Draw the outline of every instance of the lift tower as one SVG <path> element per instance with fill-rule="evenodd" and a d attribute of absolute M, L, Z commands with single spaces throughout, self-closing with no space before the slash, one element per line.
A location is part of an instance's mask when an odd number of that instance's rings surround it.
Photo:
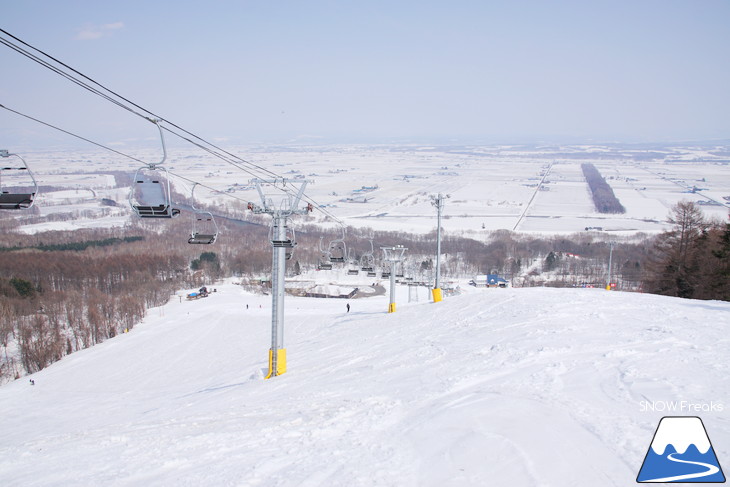
<path fill-rule="evenodd" d="M 267 214 L 272 216 L 270 239 L 272 247 L 272 332 L 271 347 L 269 353 L 269 371 L 266 379 L 286 373 L 286 350 L 284 346 L 284 315 L 285 273 L 286 259 L 290 257 L 295 245 L 294 234 L 288 226 L 289 217 L 296 214 L 305 214 L 312 211 L 313 207 L 309 204 L 303 208 L 299 208 L 299 204 L 307 183 L 305 180 L 277 179 L 254 179 L 255 184 L 261 200 L 261 206 L 248 202 L 248 209 L 257 214 Z M 276 188 L 278 193 L 271 195 L 264 192 L 263 186 Z"/>
<path fill-rule="evenodd" d="M 443 196 L 440 192 L 437 197 L 431 196 L 432 203 L 437 209 L 437 245 L 436 258 L 435 281 L 434 286 L 432 291 L 433 301 L 439 303 L 442 299 L 442 291 L 440 285 L 440 270 L 441 240 L 441 226 L 442 214 L 444 206 L 444 199 L 450 197 L 450 195 Z"/>
<path fill-rule="evenodd" d="M 403 255 L 407 249 L 401 245 L 393 247 L 380 247 L 384 254 L 384 261 L 390 262 L 390 298 L 388 312 L 391 313 L 396 312 L 395 293 L 396 265 L 403 260 Z"/>

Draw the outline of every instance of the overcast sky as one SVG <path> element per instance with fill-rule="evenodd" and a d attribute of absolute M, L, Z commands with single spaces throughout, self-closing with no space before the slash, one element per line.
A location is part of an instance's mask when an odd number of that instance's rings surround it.
<path fill-rule="evenodd" d="M 101 1 L 25 0 L 0 3 L 0 28 L 45 51 L 141 105 L 206 138 L 239 143 L 302 140 L 343 141 L 383 141 L 395 139 L 532 142 L 549 140 L 660 141 L 730 138 L 730 2 L 726 0 L 498 1 L 382 1 L 266 0 L 244 1 Z M 76 86 L 0 44 L 0 103 L 100 142 L 129 147 L 156 134 L 154 127 Z M 40 146 L 67 139 L 0 109 L 0 148 L 22 141 Z"/>

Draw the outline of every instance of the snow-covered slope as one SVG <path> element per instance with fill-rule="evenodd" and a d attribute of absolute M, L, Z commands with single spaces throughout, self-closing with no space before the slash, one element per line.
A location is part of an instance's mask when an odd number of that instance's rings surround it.
<path fill-rule="evenodd" d="M 387 314 L 386 296 L 349 301 L 353 311 L 345 314 L 345 301 L 336 299 L 286 298 L 286 342 L 289 372 L 271 380 L 262 380 L 271 332 L 269 299 L 248 295 L 232 284 L 222 284 L 210 298 L 189 302 L 175 298 L 165 307 L 151 310 L 146 321 L 127 334 L 67 357 L 36 375 L 0 387 L 0 478 L 5 486 L 93 485 L 440 486 L 632 486 L 660 417 L 667 415 L 701 415 L 721 464 L 730 464 L 730 423 L 727 419 L 730 389 L 729 342 L 730 304 L 596 290 L 526 289 L 475 290 L 439 303 L 408 303 L 404 293 L 394 314 Z M 709 410 L 653 411 L 647 405 L 667 405 L 679 400 Z"/>

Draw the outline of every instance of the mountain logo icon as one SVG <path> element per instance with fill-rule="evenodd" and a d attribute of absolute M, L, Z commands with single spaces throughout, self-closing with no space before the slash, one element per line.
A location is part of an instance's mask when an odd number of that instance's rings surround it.
<path fill-rule="evenodd" d="M 660 421 L 636 480 L 639 483 L 668 483 L 672 482 L 693 483 L 724 483 L 726 480 L 701 418 L 693 416 L 684 417 L 663 417 Z"/>

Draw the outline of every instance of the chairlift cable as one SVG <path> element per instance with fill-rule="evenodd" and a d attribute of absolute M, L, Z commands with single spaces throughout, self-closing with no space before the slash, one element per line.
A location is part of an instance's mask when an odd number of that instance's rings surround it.
<path fill-rule="evenodd" d="M 173 123 L 163 117 L 157 115 L 141 106 L 122 96 L 98 82 L 47 53 L 33 46 L 0 28 L 0 31 L 69 70 L 88 80 L 109 93 L 154 117 L 157 121 L 150 117 L 132 109 L 110 96 L 65 72 L 24 49 L 15 45 L 4 39 L 0 38 L 0 42 L 85 89 L 151 122 L 155 123 L 162 121 L 176 128 L 225 154 L 265 173 L 270 177 L 277 178 L 281 177 L 272 171 L 248 161 L 217 146 Z M 255 177 L 260 176 L 225 157 L 219 153 L 175 132 L 167 127 L 163 127 L 169 132 L 234 166 Z"/>
<path fill-rule="evenodd" d="M 134 114 L 144 118 L 148 118 L 146 116 L 133 110 L 106 94 L 77 79 L 55 66 L 33 54 L 11 43 L 4 39 L 0 38 L 0 43 L 10 48 L 63 77 L 75 84 L 101 97 Z"/>
<path fill-rule="evenodd" d="M 82 81 L 78 80 L 72 76 L 24 49 L 14 45 L 5 39 L 0 38 L 0 42 L 53 71 L 72 82 L 131 112 L 150 121 L 150 116 L 178 129 L 198 140 L 226 154 L 231 157 L 262 171 L 272 177 L 279 177 L 277 174 L 270 170 L 246 160 L 221 148 L 197 135 L 137 104 L 70 66 L 47 53 L 31 45 L 0 28 L 1 32 L 48 58 L 99 87 L 110 94 L 148 114 L 148 116 L 133 110 L 117 100 Z M 190 142 L 190 140 L 175 134 L 182 138 Z"/>
<path fill-rule="evenodd" d="M 124 109 L 149 121 L 154 122 L 153 117 L 187 134 L 203 143 L 197 143 L 189 138 L 183 136 L 167 127 L 162 127 L 167 131 L 200 148 L 255 177 L 260 177 L 251 170 L 246 169 L 240 164 L 235 163 L 214 150 L 202 145 L 205 144 L 239 161 L 278 179 L 283 177 L 262 166 L 255 164 L 225 150 L 195 134 L 135 103 L 42 50 L 31 45 L 1 28 L 0 32 L 8 36 L 92 83 L 113 96 L 103 92 L 78 79 L 39 57 L 5 39 L 0 38 L 1 43 L 81 87 Z M 108 150 L 145 164 L 145 162 L 67 131 L 15 111 L 1 105 L 8 110 Z M 303 198 L 317 207 L 318 210 L 344 227 L 344 223 L 304 193 Z M 123 101 L 152 116 L 151 117 L 141 113 L 118 101 Z M 285 188 L 283 192 L 290 193 Z"/>
<path fill-rule="evenodd" d="M 99 143 L 56 126 L 10 108 L 0 103 L 0 107 L 8 111 L 43 125 L 61 132 L 94 145 L 130 159 L 140 163 L 147 164 L 146 162 L 127 154 Z"/>
<path fill-rule="evenodd" d="M 8 111 L 53 129 L 89 143 L 91 144 L 129 159 L 144 164 L 148 164 L 147 162 L 87 138 L 61 128 L 10 108 L 0 103 L 0 107 Z M 211 187 L 175 173 L 169 172 L 172 175 L 188 182 L 197 184 L 213 192 L 247 203 L 248 201 L 226 192 Z"/>

